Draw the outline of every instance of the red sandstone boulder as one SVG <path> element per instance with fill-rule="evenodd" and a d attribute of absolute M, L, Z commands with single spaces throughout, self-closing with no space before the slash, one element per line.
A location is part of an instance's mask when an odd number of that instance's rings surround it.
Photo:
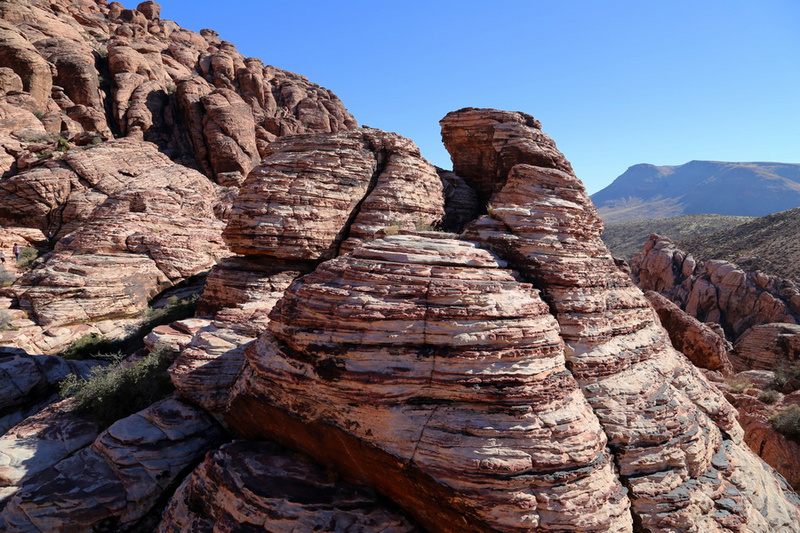
<path fill-rule="evenodd" d="M 657 313 L 660 321 L 669 334 L 673 346 L 679 351 L 685 354 L 692 362 L 697 367 L 727 374 L 734 373 L 728 354 L 732 346 L 722 337 L 708 326 L 686 313 L 665 297 L 654 291 L 646 291 L 645 295 Z"/>
<path fill-rule="evenodd" d="M 800 357 L 800 325 L 781 323 L 768 323 L 754 326 L 745 331 L 737 340 L 734 346 L 734 350 L 731 354 L 731 360 L 735 368 L 739 371 L 754 369 L 761 370 L 776 370 L 783 366 L 789 366 L 797 362 Z"/>

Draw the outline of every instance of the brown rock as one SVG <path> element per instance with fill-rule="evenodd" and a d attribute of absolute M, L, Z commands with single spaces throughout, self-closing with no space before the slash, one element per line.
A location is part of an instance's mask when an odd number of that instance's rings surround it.
<path fill-rule="evenodd" d="M 733 347 L 722 337 L 705 324 L 684 312 L 679 307 L 657 292 L 647 291 L 644 295 L 655 309 L 662 325 L 667 331 L 673 346 L 688 357 L 695 366 L 706 369 L 720 372 L 724 375 L 733 374 L 733 369 L 727 353 Z"/>
<path fill-rule="evenodd" d="M 250 528 L 273 532 L 312 531 L 357 531 L 367 533 L 389 532 L 396 533 L 420 531 L 406 517 L 382 503 L 367 489 L 332 480 L 323 469 L 272 444 L 243 441 L 236 441 L 208 454 L 205 460 L 184 482 L 166 510 L 158 531 L 164 533 L 187 531 L 209 531 L 230 532 Z"/>
<path fill-rule="evenodd" d="M 735 411 L 691 364 L 672 349 L 666 333 L 658 324 L 643 295 L 619 269 L 601 241 L 602 224 L 581 183 L 573 174 L 553 163 L 550 145 L 520 142 L 519 149 L 543 152 L 522 155 L 521 161 L 544 160 L 545 166 L 518 164 L 511 167 L 500 190 L 492 198 L 489 216 L 478 220 L 465 232 L 464 237 L 485 244 L 520 270 L 521 274 L 541 288 L 559 323 L 562 335 L 569 348 L 565 354 L 569 367 L 603 427 L 622 479 L 630 491 L 631 510 L 641 529 L 656 531 L 703 529 L 715 530 L 746 524 L 752 528 L 795 528 L 800 516 L 787 488 L 742 444 L 742 431 L 734 419 Z M 451 137 L 468 139 L 474 129 L 482 133 L 486 123 L 473 119 L 475 112 L 470 110 L 449 114 L 441 123 Z M 450 152 L 456 167 L 462 158 L 471 165 L 475 157 L 468 145 Z M 736 493 L 734 509 L 725 497 Z M 758 479 L 756 484 L 743 483 L 743 478 Z M 487 175 L 497 167 L 487 163 Z M 769 478 L 768 489 L 760 483 Z M 715 507 L 726 509 L 720 513 L 712 511 Z"/>
<path fill-rule="evenodd" d="M 465 108 L 449 114 L 441 122 L 443 143 L 451 154 L 458 153 L 459 157 L 453 160 L 453 171 L 468 182 L 477 191 L 481 202 L 488 202 L 491 196 L 502 188 L 505 177 L 514 165 L 522 163 L 572 172 L 571 166 L 564 156 L 558 151 L 552 139 L 542 132 L 540 122 L 526 113 L 485 109 Z"/>
<path fill-rule="evenodd" d="M 203 129 L 206 144 L 215 178 L 222 185 L 240 185 L 249 172 L 258 162 L 260 158 L 257 149 L 255 135 L 255 127 L 250 108 L 234 91 L 227 89 L 216 89 L 200 99 L 204 108 Z"/>
<path fill-rule="evenodd" d="M 74 104 L 83 105 L 101 110 L 104 108 L 99 91 L 99 81 L 95 65 L 92 48 L 84 43 L 78 43 L 63 37 L 52 37 L 35 42 L 36 48 L 45 59 L 56 66 L 57 73 L 53 80 L 55 84 L 61 87 Z"/>
<path fill-rule="evenodd" d="M 30 93 L 35 99 L 40 110 L 46 109 L 48 100 L 53 82 L 53 78 L 50 66 L 31 43 L 24 37 L 10 24 L 4 21 L 0 27 L 0 66 L 9 68 L 20 77 L 24 90 Z"/>
<path fill-rule="evenodd" d="M 757 325 L 747 329 L 737 340 L 730 357 L 735 369 L 739 372 L 752 369 L 761 370 L 775 370 L 781 366 L 787 366 L 797 361 L 800 356 L 800 324 L 770 323 Z"/>

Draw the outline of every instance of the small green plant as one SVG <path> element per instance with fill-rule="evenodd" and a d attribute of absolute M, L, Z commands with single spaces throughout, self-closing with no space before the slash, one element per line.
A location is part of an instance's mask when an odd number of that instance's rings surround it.
<path fill-rule="evenodd" d="M 38 250 L 33 247 L 23 247 L 20 252 L 19 260 L 17 262 L 17 267 L 21 269 L 29 268 L 34 261 L 38 258 L 39 254 Z"/>
<path fill-rule="evenodd" d="M 36 110 L 35 112 L 34 110 L 34 116 L 35 114 L 36 118 L 41 120 L 44 114 L 44 111 L 40 110 Z"/>
<path fill-rule="evenodd" d="M 781 397 L 781 393 L 775 390 L 770 389 L 761 391 L 756 398 L 763 403 L 768 404 L 773 404 L 779 401 Z"/>
<path fill-rule="evenodd" d="M 787 408 L 770 417 L 769 420 L 775 429 L 777 431 L 788 437 L 796 439 L 800 438 L 800 405 L 792 404 Z"/>
<path fill-rule="evenodd" d="M 732 393 L 742 393 L 753 385 L 748 379 L 744 378 L 732 378 L 726 382 Z"/>
<path fill-rule="evenodd" d="M 415 221 L 415 230 L 420 231 L 437 231 L 437 229 L 433 224 L 421 221 Z"/>
<path fill-rule="evenodd" d="M 86 380 L 71 373 L 60 383 L 59 392 L 61 396 L 74 398 L 74 411 L 94 420 L 103 427 L 107 427 L 117 420 L 130 415 L 165 397 L 174 390 L 166 371 L 176 355 L 164 347 L 157 347 L 154 351 L 130 365 L 123 365 L 118 361 L 108 366 L 94 367 Z"/>
<path fill-rule="evenodd" d="M 58 151 L 63 153 L 69 150 L 69 143 L 67 139 L 63 137 L 59 136 L 58 136 L 56 140 L 57 148 Z"/>
<path fill-rule="evenodd" d="M 383 230 L 384 235 L 398 235 L 400 230 L 399 226 L 397 225 L 388 225 L 390 226 L 386 226 Z"/>
<path fill-rule="evenodd" d="M 176 85 L 171 83 L 166 85 L 166 93 L 169 95 L 171 95 L 175 93 L 177 89 Z"/>
<path fill-rule="evenodd" d="M 42 160 L 50 158 L 54 155 L 52 150 L 47 150 L 37 154 L 37 160 Z"/>
<path fill-rule="evenodd" d="M 120 353 L 124 355 L 129 355 L 144 347 L 143 337 L 156 326 L 166 324 L 193 316 L 199 296 L 196 294 L 183 299 L 172 297 L 167 298 L 165 306 L 155 308 L 149 308 L 145 314 L 143 322 L 140 326 L 132 328 L 125 337 L 117 339 L 111 339 L 96 333 L 90 333 L 79 338 L 58 355 L 68 359 L 103 358 L 103 354 L 110 353 Z"/>

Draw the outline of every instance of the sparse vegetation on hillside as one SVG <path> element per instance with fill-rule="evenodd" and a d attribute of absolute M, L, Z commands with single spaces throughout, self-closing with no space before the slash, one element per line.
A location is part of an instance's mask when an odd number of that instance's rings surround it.
<path fill-rule="evenodd" d="M 604 242 L 614 256 L 626 259 L 630 258 L 636 253 L 641 251 L 650 234 L 656 233 L 676 241 L 696 235 L 702 235 L 745 223 L 751 221 L 753 217 L 744 217 L 709 214 L 700 214 L 696 215 L 687 215 L 664 219 L 617 223 L 607 223 L 602 237 Z"/>
<path fill-rule="evenodd" d="M 719 259 L 735 262 L 747 270 L 759 270 L 788 279 L 800 280 L 800 211 L 800 207 L 785 211 L 753 219 L 745 223 L 711 233 L 704 233 L 675 242 L 679 247 L 693 254 L 698 260 Z"/>

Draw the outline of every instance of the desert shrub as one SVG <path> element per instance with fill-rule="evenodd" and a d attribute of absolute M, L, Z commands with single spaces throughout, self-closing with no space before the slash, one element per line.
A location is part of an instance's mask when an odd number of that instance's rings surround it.
<path fill-rule="evenodd" d="M 777 389 L 783 389 L 788 386 L 792 390 L 797 390 L 800 386 L 800 362 L 791 363 L 783 362 L 773 369 L 775 376 L 770 386 Z"/>
<path fill-rule="evenodd" d="M 44 115 L 44 111 L 40 110 L 35 110 L 34 113 L 37 119 L 42 119 L 43 115 Z"/>
<path fill-rule="evenodd" d="M 796 439 L 800 437 L 800 406 L 794 404 L 770 417 L 769 420 L 775 429 L 777 431 L 788 437 Z"/>
<path fill-rule="evenodd" d="M 8 310 L 0 310 L 0 331 L 6 331 L 11 329 L 11 325 L 12 317 Z"/>
<path fill-rule="evenodd" d="M 38 258 L 39 254 L 38 250 L 33 247 L 23 247 L 20 252 L 20 257 L 17 263 L 17 268 L 26 268 L 30 267 L 33 262 Z"/>
<path fill-rule="evenodd" d="M 781 395 L 778 391 L 769 389 L 759 392 L 757 399 L 766 404 L 773 404 L 780 400 Z"/>
<path fill-rule="evenodd" d="M 60 383 L 59 392 L 62 397 L 72 397 L 74 401 L 74 412 L 88 417 L 103 427 L 107 427 L 118 420 L 141 410 L 171 393 L 174 389 L 166 371 L 174 359 L 174 353 L 164 348 L 159 347 L 141 359 L 129 365 L 124 365 L 119 362 L 106 366 L 94 367 L 86 379 L 70 374 Z"/>
<path fill-rule="evenodd" d="M 112 353 L 120 353 L 124 355 L 130 355 L 144 347 L 143 337 L 155 327 L 194 316 L 196 304 L 200 296 L 196 294 L 181 300 L 175 296 L 167 298 L 165 306 L 157 308 L 149 308 L 144 317 L 144 321 L 140 326 L 133 328 L 122 338 L 112 340 L 96 333 L 90 333 L 79 338 L 59 354 L 65 358 L 72 359 L 103 358 L 103 354 Z"/>
<path fill-rule="evenodd" d="M 116 353 L 116 342 L 102 335 L 95 333 L 90 333 L 82 336 L 75 340 L 64 350 L 59 355 L 67 359 L 74 359 L 103 358 L 102 354 L 111 354 Z"/>
<path fill-rule="evenodd" d="M 11 285 L 16 280 L 16 276 L 12 273 L 8 272 L 5 268 L 0 267 L 0 286 L 6 287 Z"/>
<path fill-rule="evenodd" d="M 734 378 L 727 381 L 727 383 L 732 393 L 741 393 L 743 392 L 752 386 L 751 382 L 745 378 Z"/>

